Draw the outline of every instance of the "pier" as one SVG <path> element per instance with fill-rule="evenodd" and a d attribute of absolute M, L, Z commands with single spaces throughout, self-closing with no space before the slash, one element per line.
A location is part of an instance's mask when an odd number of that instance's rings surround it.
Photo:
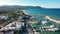
<path fill-rule="evenodd" d="M 60 21 L 53 19 L 48 16 L 45 16 L 47 19 L 53 22 L 60 24 Z"/>

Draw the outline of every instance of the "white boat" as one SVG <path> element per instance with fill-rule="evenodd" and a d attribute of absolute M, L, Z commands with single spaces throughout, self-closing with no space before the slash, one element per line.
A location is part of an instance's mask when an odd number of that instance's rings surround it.
<path fill-rule="evenodd" d="M 58 31 L 59 31 L 59 28 L 57 28 L 49 26 L 43 26 L 45 27 L 40 27 L 40 31 L 55 31 L 53 32 Z"/>

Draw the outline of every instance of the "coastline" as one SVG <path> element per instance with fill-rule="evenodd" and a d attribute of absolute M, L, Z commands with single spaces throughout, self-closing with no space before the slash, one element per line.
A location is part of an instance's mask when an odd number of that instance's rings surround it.
<path fill-rule="evenodd" d="M 47 19 L 53 22 L 60 24 L 60 21 L 53 19 L 48 16 L 45 16 Z"/>
<path fill-rule="evenodd" d="M 22 10 L 24 14 L 25 13 L 26 15 L 30 15 L 24 10 Z"/>

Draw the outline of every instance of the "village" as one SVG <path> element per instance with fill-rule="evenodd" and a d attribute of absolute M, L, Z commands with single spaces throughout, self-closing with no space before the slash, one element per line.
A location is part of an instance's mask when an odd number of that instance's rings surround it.
<path fill-rule="evenodd" d="M 34 33 L 32 26 L 31 28 L 31 23 L 36 23 L 38 22 L 35 22 L 31 21 L 32 22 L 29 21 L 31 19 L 29 18 L 33 16 L 27 15 L 25 13 L 24 14 L 22 10 L 17 10 L 19 11 L 15 11 L 14 13 L 8 13 L 8 15 L 4 15 L 0 16 L 0 34 L 26 34 L 24 33 L 28 34 L 30 34 L 28 33 L 33 34 L 33 31 Z M 28 21 L 30 22 L 28 23 L 27 24 Z M 29 25 L 28 26 L 28 24 L 29 24 Z M 29 26 L 30 26 L 30 27 L 29 28 Z M 32 30 L 32 33 L 31 32 Z"/>

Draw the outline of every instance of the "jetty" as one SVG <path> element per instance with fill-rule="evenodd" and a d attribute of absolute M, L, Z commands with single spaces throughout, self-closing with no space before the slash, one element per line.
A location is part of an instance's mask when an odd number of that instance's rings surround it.
<path fill-rule="evenodd" d="M 53 19 L 48 16 L 45 16 L 47 19 L 53 22 L 60 24 L 60 21 Z"/>

